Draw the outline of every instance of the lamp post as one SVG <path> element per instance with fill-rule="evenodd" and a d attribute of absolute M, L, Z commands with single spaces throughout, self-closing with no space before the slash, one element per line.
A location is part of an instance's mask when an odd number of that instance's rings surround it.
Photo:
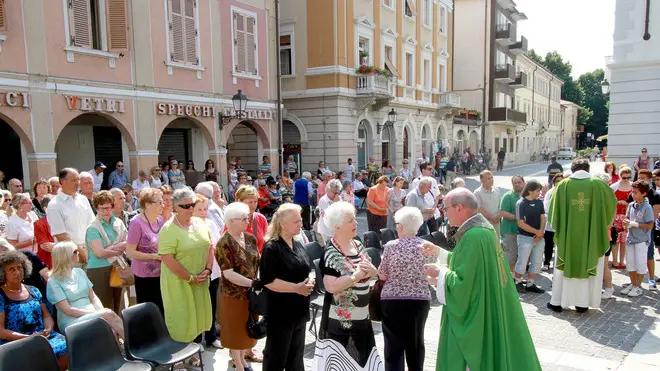
<path fill-rule="evenodd" d="M 247 117 L 246 109 L 247 105 L 248 99 L 242 92 L 243 91 L 239 89 L 237 93 L 232 97 L 232 101 L 234 113 L 234 115 L 227 115 L 219 114 L 219 129 L 221 130 L 233 119 L 239 119 Z"/>
<path fill-rule="evenodd" d="M 382 129 L 389 126 L 392 127 L 396 121 L 397 117 L 397 113 L 393 108 L 389 111 L 388 116 L 388 121 L 386 122 L 382 125 L 378 122 L 377 123 L 377 134 L 380 135 L 381 129 Z"/>
<path fill-rule="evenodd" d="M 608 95 L 610 92 L 610 84 L 607 79 L 604 79 L 601 84 L 601 88 L 603 96 L 604 95 Z"/>

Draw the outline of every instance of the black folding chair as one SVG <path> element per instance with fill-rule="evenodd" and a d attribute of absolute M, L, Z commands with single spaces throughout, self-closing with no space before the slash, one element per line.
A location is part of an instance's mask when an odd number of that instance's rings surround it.
<path fill-rule="evenodd" d="M 450 247 L 449 243 L 444 233 L 440 232 L 441 231 L 436 231 L 431 234 L 433 237 L 435 241 L 434 243 L 438 246 L 446 250 L 451 250 Z"/>
<path fill-rule="evenodd" d="M 112 371 L 116 370 L 137 371 L 150 371 L 154 369 L 152 365 L 148 363 L 137 361 L 128 361 L 122 356 L 121 352 L 111 328 L 104 320 L 97 318 L 76 323 L 66 328 L 66 335 L 69 370 L 74 371 Z"/>
<path fill-rule="evenodd" d="M 125 343 L 126 357 L 130 360 L 146 361 L 157 365 L 170 365 L 172 370 L 174 365 L 197 354 L 201 363 L 201 370 L 205 371 L 202 357 L 203 348 L 200 344 L 179 342 L 172 339 L 162 316 L 158 308 L 154 303 L 146 302 L 124 309 L 122 313 L 124 321 Z"/>
<path fill-rule="evenodd" d="M 317 334 L 316 317 L 320 309 L 322 309 L 324 300 L 325 293 L 325 289 L 323 281 L 323 277 L 319 265 L 321 259 L 315 259 L 313 262 L 316 273 L 316 281 L 314 291 L 312 295 L 311 300 L 310 306 L 312 310 L 312 314 L 310 323 L 308 331 L 316 337 L 318 336 Z"/>
<path fill-rule="evenodd" d="M 310 242 L 316 242 L 316 235 L 313 231 L 309 230 L 303 230 L 303 231 L 307 238 Z"/>
<path fill-rule="evenodd" d="M 376 232 L 372 231 L 368 231 L 364 233 L 363 237 L 364 245 L 366 248 L 373 247 L 382 250 L 382 247 L 380 238 Z"/>
<path fill-rule="evenodd" d="M 23 371 L 28 370 L 51 371 L 60 371 L 57 359 L 47 339 L 41 336 L 32 336 L 19 340 L 12 341 L 0 346 L 0 370 L 5 371 Z"/>
<path fill-rule="evenodd" d="M 434 238 L 431 234 L 428 235 L 420 236 L 420 238 L 430 242 L 434 244 L 436 244 L 436 242 Z"/>
<path fill-rule="evenodd" d="M 309 242 L 304 246 L 307 253 L 309 257 L 311 263 L 315 260 L 319 259 L 323 256 L 324 251 L 323 247 L 317 242 Z"/>
<path fill-rule="evenodd" d="M 391 241 L 396 239 L 396 235 L 394 231 L 388 228 L 384 228 L 380 230 L 380 236 L 381 242 L 383 246 L 387 243 Z"/>
<path fill-rule="evenodd" d="M 381 262 L 381 257 L 380 252 L 381 251 L 376 248 L 371 247 L 366 249 L 367 252 L 371 260 L 371 263 L 377 268 L 378 268 Z"/>

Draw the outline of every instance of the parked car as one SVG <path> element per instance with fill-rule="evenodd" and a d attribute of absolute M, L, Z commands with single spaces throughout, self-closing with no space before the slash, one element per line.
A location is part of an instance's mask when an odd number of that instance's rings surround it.
<path fill-rule="evenodd" d="M 574 159 L 577 155 L 575 151 L 574 151 L 572 147 L 561 147 L 557 153 L 557 159 L 566 159 L 570 160 Z"/>

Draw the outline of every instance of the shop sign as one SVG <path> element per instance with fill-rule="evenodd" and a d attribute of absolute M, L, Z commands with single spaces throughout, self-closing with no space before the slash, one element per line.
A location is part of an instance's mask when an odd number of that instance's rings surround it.
<path fill-rule="evenodd" d="M 88 112 L 97 112 L 120 113 L 125 113 L 125 101 L 123 100 L 93 97 L 75 96 L 69 96 L 65 96 L 69 110 L 78 110 Z"/>
<path fill-rule="evenodd" d="M 0 92 L 0 106 L 21 107 L 25 108 L 29 108 L 30 104 L 29 93 L 23 92 Z"/>
<path fill-rule="evenodd" d="M 250 119 L 269 120 L 273 120 L 273 112 L 270 110 L 263 110 L 249 109 L 240 117 L 243 118 Z M 224 116 L 236 117 L 236 110 L 229 108 L 224 109 Z"/>
<path fill-rule="evenodd" d="M 284 154 L 302 153 L 300 152 L 302 152 L 300 144 L 283 144 L 283 150 Z"/>
<path fill-rule="evenodd" d="M 184 104 L 162 103 L 157 103 L 157 114 L 160 115 L 183 116 L 200 117 L 216 117 L 216 110 L 214 106 Z"/>

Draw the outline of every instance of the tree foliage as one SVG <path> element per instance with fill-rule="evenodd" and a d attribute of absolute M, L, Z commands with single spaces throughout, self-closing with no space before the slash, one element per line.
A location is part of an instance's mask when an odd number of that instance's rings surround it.
<path fill-rule="evenodd" d="M 594 113 L 586 122 L 586 127 L 597 136 L 607 132 L 607 125 L 609 117 L 608 102 L 608 98 L 602 94 L 601 84 L 604 78 L 604 71 L 601 69 L 597 69 L 592 72 L 585 73 L 578 78 L 578 84 L 582 87 L 584 94 L 583 106 L 588 108 Z"/>

